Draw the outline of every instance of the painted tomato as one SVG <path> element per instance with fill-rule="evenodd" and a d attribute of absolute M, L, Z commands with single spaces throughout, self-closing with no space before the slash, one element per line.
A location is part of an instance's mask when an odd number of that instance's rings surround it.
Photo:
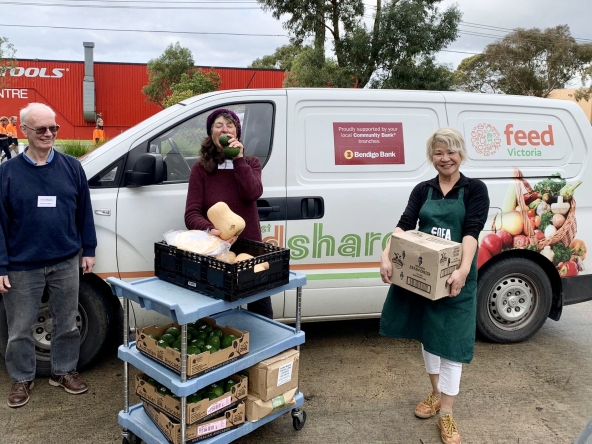
<path fill-rule="evenodd" d="M 480 267 L 489 260 L 492 256 L 489 250 L 485 248 L 479 248 L 478 251 L 478 268 L 482 268 Z"/>
<path fill-rule="evenodd" d="M 527 236 L 523 235 L 515 235 L 513 239 L 513 244 L 514 248 L 524 248 L 528 246 L 529 245 L 529 241 Z"/>
<path fill-rule="evenodd" d="M 544 239 L 545 237 L 544 232 L 539 229 L 535 229 L 534 232 L 535 238 L 537 242 Z"/>
<path fill-rule="evenodd" d="M 502 251 L 503 245 L 502 239 L 495 234 L 492 233 L 487 235 L 482 239 L 481 246 L 487 249 L 493 255 L 497 255 Z"/>
<path fill-rule="evenodd" d="M 511 235 L 506 231 L 505 230 L 501 230 L 496 233 L 496 237 L 497 236 L 501 239 L 503 248 L 511 248 L 513 245 L 513 239 Z"/>

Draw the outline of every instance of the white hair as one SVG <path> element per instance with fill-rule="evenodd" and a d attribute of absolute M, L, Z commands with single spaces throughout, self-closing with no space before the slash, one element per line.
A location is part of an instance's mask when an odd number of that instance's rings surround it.
<path fill-rule="evenodd" d="M 30 112 L 36 109 L 42 109 L 48 111 L 52 114 L 55 120 L 56 115 L 55 111 L 49 106 L 42 103 L 33 102 L 28 104 L 25 108 L 21 109 L 20 114 L 20 120 L 22 124 L 27 124 L 27 118 Z"/>

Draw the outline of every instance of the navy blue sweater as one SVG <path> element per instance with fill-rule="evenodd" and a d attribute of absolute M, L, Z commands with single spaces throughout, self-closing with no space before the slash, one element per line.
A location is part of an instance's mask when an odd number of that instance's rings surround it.
<path fill-rule="evenodd" d="M 7 275 L 7 270 L 14 271 L 30 270 L 53 265 L 77 255 L 82 247 L 82 256 L 94 257 L 97 243 L 89 191 L 86 176 L 79 161 L 72 157 L 55 151 L 53 160 L 46 165 L 38 166 L 31 164 L 21 154 L 0 166 L 0 276 Z M 55 207 L 39 207 L 39 196 L 51 197 L 55 195 Z"/>

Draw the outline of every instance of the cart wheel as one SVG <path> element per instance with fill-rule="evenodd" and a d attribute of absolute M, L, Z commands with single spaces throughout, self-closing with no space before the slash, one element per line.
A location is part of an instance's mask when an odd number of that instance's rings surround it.
<path fill-rule="evenodd" d="M 301 412 L 294 414 L 294 411 L 293 414 L 293 425 L 294 429 L 298 431 L 303 429 L 302 428 L 304 427 L 306 420 L 306 413 L 303 409 Z"/>
<path fill-rule="evenodd" d="M 127 432 L 129 433 L 129 437 L 123 437 L 122 440 L 122 444 L 140 444 L 141 440 L 131 432 Z"/>

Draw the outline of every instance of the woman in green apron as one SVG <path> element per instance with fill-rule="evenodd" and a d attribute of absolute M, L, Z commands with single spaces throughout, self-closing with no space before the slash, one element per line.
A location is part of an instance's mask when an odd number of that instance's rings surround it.
<path fill-rule="evenodd" d="M 437 170 L 438 176 L 431 180 L 420 183 L 413 189 L 408 204 L 395 229 L 394 233 L 414 229 L 431 234 L 441 233 L 447 238 L 462 244 L 462 257 L 460 267 L 455 270 L 447 281 L 451 296 L 433 301 L 391 284 L 383 309 L 380 324 L 380 334 L 387 337 L 415 339 L 421 343 L 426 370 L 430 379 L 432 390 L 425 399 L 416 406 L 415 415 L 420 418 L 428 418 L 438 414 L 438 426 L 441 432 L 441 439 L 446 444 L 460 444 L 461 440 L 457 425 L 452 416 L 452 406 L 459 389 L 463 363 L 469 363 L 473 356 L 476 322 L 477 255 L 478 237 L 486 222 L 489 206 L 489 199 L 486 185 L 479 180 L 467 178 L 459 170 L 461 164 L 467 157 L 463 136 L 453 128 L 441 128 L 433 133 L 427 140 L 427 158 Z M 390 240 L 381 257 L 381 276 L 384 283 L 390 283 L 392 264 L 389 258 Z"/>

